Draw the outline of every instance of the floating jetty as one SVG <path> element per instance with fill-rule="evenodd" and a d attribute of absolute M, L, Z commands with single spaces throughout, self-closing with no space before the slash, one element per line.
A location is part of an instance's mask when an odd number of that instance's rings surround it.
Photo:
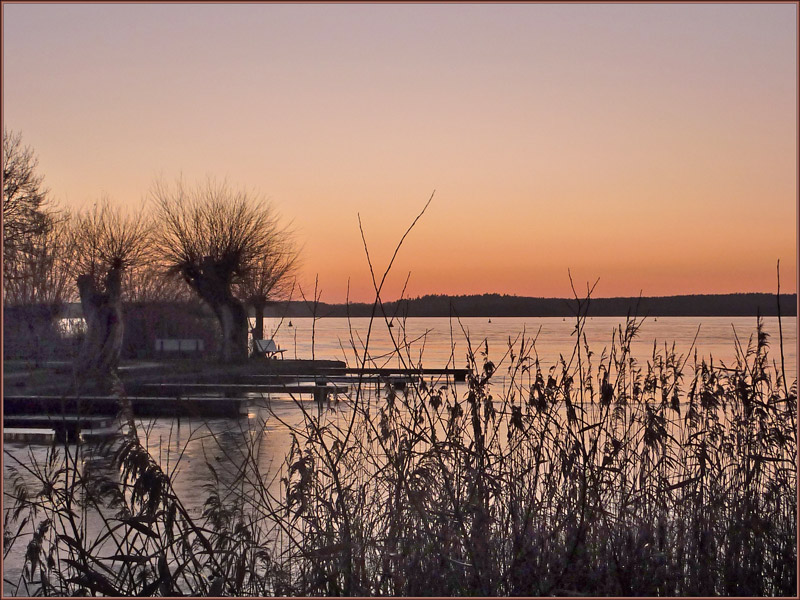
<path fill-rule="evenodd" d="M 149 393 L 155 393 L 180 399 L 189 394 L 224 394 L 226 398 L 234 398 L 244 394 L 264 393 L 271 394 L 312 394 L 317 399 L 324 399 L 329 393 L 342 394 L 349 392 L 347 386 L 328 385 L 324 382 L 313 385 L 263 384 L 253 383 L 195 383 L 179 382 L 177 383 L 147 383 L 128 387 L 133 394 Z"/>
<path fill-rule="evenodd" d="M 309 382 L 331 384 L 345 384 L 355 386 L 373 384 L 377 387 L 390 386 L 398 390 L 405 389 L 409 383 L 419 382 L 420 377 L 411 375 L 397 375 L 389 376 L 367 375 L 349 375 L 345 374 L 333 375 L 304 375 L 254 374 L 242 377 L 248 380 L 262 382 Z"/>
<path fill-rule="evenodd" d="M 254 361 L 262 367 L 260 370 L 262 374 L 275 374 L 308 376 L 315 375 L 325 375 L 329 376 L 342 375 L 378 376 L 386 377 L 399 376 L 417 377 L 436 376 L 445 376 L 452 377 L 455 382 L 465 382 L 469 369 L 464 368 L 415 368 L 393 367 L 347 367 L 343 361 L 337 361 L 274 359 L 266 360 Z M 249 369 L 251 375 L 254 369 Z"/>
<path fill-rule="evenodd" d="M 4 442 L 36 443 L 45 444 L 51 443 L 56 440 L 56 430 L 52 428 L 8 428 L 4 426 L 3 438 Z"/>
<path fill-rule="evenodd" d="M 81 437 L 85 439 L 107 437 L 119 431 L 115 424 L 116 419 L 111 416 L 71 415 L 34 415 L 30 414 L 10 415 L 4 414 L 3 422 L 4 432 L 4 439 L 11 441 L 23 441 L 48 442 L 53 440 L 60 441 L 75 441 Z"/>
<path fill-rule="evenodd" d="M 402 376 L 415 376 L 419 377 L 430 376 L 452 376 L 454 381 L 459 382 L 464 382 L 469 371 L 468 369 L 445 368 L 422 368 L 418 369 L 410 368 L 368 368 L 346 367 L 340 370 L 336 369 L 331 369 L 331 374 L 343 373 L 353 375 Z"/>
<path fill-rule="evenodd" d="M 150 417 L 173 417 L 177 416 L 198 417 L 236 417 L 240 416 L 246 398 L 157 396 L 126 397 L 124 401 L 114 396 L 81 396 L 77 397 L 49 396 L 5 396 L 3 401 L 4 407 L 4 426 L 8 427 L 9 419 L 29 415 L 55 415 L 54 420 L 64 417 L 77 419 L 85 415 L 117 415 L 123 407 L 123 402 L 128 402 L 134 415 Z"/>
<path fill-rule="evenodd" d="M 72 439 L 98 434 L 109 429 L 109 419 L 115 418 L 124 407 L 135 416 L 161 417 L 239 418 L 259 395 L 287 395 L 300 398 L 309 397 L 319 404 L 364 384 L 402 389 L 424 377 L 452 377 L 452 381 L 465 381 L 468 369 L 436 369 L 349 367 L 342 361 L 318 360 L 265 359 L 261 358 L 234 365 L 226 365 L 204 360 L 131 361 L 121 366 L 119 372 L 126 394 L 122 397 L 69 391 L 72 382 L 69 364 L 56 363 L 35 368 L 14 370 L 4 373 L 4 390 L 14 392 L 3 396 L 4 440 L 25 440 Z"/>

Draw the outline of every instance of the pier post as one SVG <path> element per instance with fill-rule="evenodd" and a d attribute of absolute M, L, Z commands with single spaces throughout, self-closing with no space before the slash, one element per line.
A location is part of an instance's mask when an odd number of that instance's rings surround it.
<path fill-rule="evenodd" d="M 316 382 L 314 390 L 314 400 L 321 406 L 323 402 L 327 400 L 328 395 L 327 382 Z"/>

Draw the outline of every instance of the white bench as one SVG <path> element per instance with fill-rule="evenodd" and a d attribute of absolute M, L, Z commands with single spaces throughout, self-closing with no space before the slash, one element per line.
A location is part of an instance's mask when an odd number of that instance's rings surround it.
<path fill-rule="evenodd" d="M 261 356 L 261 355 L 269 357 L 269 356 L 280 355 L 281 359 L 285 350 L 280 349 L 273 339 L 263 340 L 254 339 L 254 354 Z"/>
<path fill-rule="evenodd" d="M 164 353 L 175 352 L 179 353 L 190 352 L 198 353 L 204 351 L 204 343 L 202 339 L 156 339 L 155 344 L 155 351 Z"/>

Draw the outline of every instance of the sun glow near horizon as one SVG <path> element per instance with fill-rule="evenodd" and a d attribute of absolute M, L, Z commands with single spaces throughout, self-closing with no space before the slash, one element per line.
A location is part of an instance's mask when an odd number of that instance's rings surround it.
<path fill-rule="evenodd" d="M 157 176 L 202 179 L 209 174 L 262 193 L 295 228 L 303 253 L 302 287 L 310 295 L 317 273 L 325 302 L 344 302 L 349 284 L 351 301 L 370 301 L 374 295 L 356 217 L 360 214 L 378 280 L 404 232 L 435 188 L 433 203 L 403 244 L 382 296 L 396 299 L 411 272 L 405 295 L 492 293 L 555 297 L 570 296 L 569 268 L 579 289 L 599 278 L 598 297 L 775 291 L 775 261 L 781 260 L 781 290 L 797 292 L 797 8 L 796 4 L 492 5 L 153 5 L 3 4 L 3 122 L 35 150 L 53 200 L 73 208 L 106 194 L 117 203 L 139 204 Z"/>

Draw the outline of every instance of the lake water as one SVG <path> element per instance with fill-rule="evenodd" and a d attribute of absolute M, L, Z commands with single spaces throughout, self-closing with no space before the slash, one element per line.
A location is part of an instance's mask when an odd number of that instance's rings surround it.
<path fill-rule="evenodd" d="M 485 318 L 463 318 L 459 320 L 443 318 L 410 318 L 403 324 L 396 320 L 389 329 L 383 319 L 374 321 L 369 340 L 369 354 L 373 357 L 393 355 L 395 341 L 402 348 L 404 339 L 412 344 L 408 353 L 414 365 L 421 361 L 427 367 L 465 366 L 468 347 L 465 332 L 469 337 L 473 351 L 488 340 L 491 359 L 497 362 L 508 348 L 508 342 L 523 333 L 529 339 L 536 339 L 535 349 L 544 367 L 557 363 L 560 353 L 569 359 L 575 344 L 575 321 L 555 317 L 543 318 L 494 317 L 489 320 Z M 732 364 L 736 358 L 735 337 L 746 347 L 749 336 L 755 334 L 756 319 L 752 317 L 662 317 L 645 319 L 631 348 L 636 359 L 645 360 L 652 355 L 654 343 L 662 347 L 674 343 L 677 354 L 688 354 L 696 337 L 694 347 L 700 356 Z M 314 330 L 314 353 L 317 358 L 345 360 L 350 364 L 363 357 L 369 329 L 369 318 L 324 318 L 314 322 L 309 318 L 287 320 L 265 319 L 265 337 L 273 336 L 288 358 L 311 358 L 312 325 Z M 594 317 L 586 320 L 584 332 L 590 348 L 598 357 L 604 348 L 610 349 L 613 332 L 626 321 L 617 317 Z M 796 377 L 797 318 L 783 317 L 782 322 L 785 361 L 788 380 Z M 764 318 L 764 330 L 768 333 L 772 358 L 780 362 L 778 318 Z M 375 363 L 379 365 L 391 358 L 376 358 Z"/>
<path fill-rule="evenodd" d="M 453 320 L 445 318 L 412 318 L 403 323 L 395 321 L 390 329 L 383 320 L 373 322 L 371 330 L 369 319 L 324 318 L 315 321 L 309 318 L 266 319 L 265 337 L 272 336 L 285 353 L 284 358 L 344 359 L 351 367 L 362 362 L 367 344 L 370 357 L 369 366 L 398 366 L 396 347 L 401 348 L 406 366 L 447 367 L 465 368 L 469 346 L 477 354 L 488 345 L 489 359 L 499 364 L 512 341 L 518 350 L 520 335 L 536 340 L 534 348 L 544 370 L 558 363 L 560 354 L 569 362 L 575 343 L 575 322 L 559 318 L 515 318 L 494 317 Z M 273 394 L 259 406 L 255 404 L 240 419 L 215 419 L 204 421 L 189 419 L 163 419 L 140 421 L 141 432 L 153 457 L 174 475 L 175 490 L 191 513 L 200 516 L 204 495 L 198 491 L 209 479 L 208 462 L 220 473 L 234 471 L 255 429 L 264 434 L 258 438 L 259 465 L 274 494 L 280 495 L 279 475 L 285 471 L 284 460 L 291 443 L 290 426 L 302 424 L 304 414 L 288 396 Z M 756 319 L 735 317 L 662 317 L 645 319 L 632 346 L 632 354 L 642 365 L 652 356 L 654 345 L 662 349 L 674 345 L 676 354 L 685 356 L 690 353 L 730 366 L 736 363 L 736 336 L 745 349 L 751 336 L 755 338 Z M 586 320 L 584 331 L 596 365 L 604 350 L 610 351 L 614 332 L 625 320 L 617 317 L 597 317 Z M 5 443 L 4 486 L 9 487 L 8 466 L 17 459 L 24 464 L 44 462 L 47 450 L 45 446 Z M 789 384 L 797 380 L 797 318 L 782 318 L 784 360 Z M 4 576 L 16 581 L 28 539 L 20 539 L 4 563 Z M 770 358 L 780 367 L 778 318 L 764 318 L 764 329 L 769 334 Z M 343 423 L 347 420 L 346 402 L 325 412 L 321 418 Z"/>

